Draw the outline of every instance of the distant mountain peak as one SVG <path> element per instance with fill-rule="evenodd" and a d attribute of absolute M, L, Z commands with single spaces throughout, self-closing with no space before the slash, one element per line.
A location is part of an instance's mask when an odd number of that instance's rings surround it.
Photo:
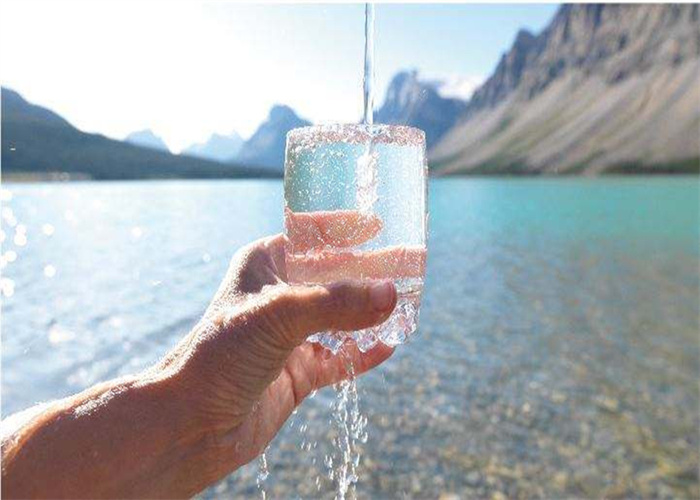
<path fill-rule="evenodd" d="M 276 121 L 289 120 L 297 120 L 301 119 L 297 115 L 292 108 L 286 105 L 278 104 L 274 104 L 271 109 L 268 116 L 270 120 Z"/>
<path fill-rule="evenodd" d="M 520 29 L 517 33 L 514 43 L 514 45 L 526 45 L 531 43 L 537 38 L 533 33 L 526 29 Z"/>
<path fill-rule="evenodd" d="M 202 143 L 194 144 L 182 151 L 182 154 L 223 162 L 228 162 L 233 161 L 237 157 L 244 142 L 242 137 L 235 131 L 228 135 L 213 133 L 206 142 Z"/>
<path fill-rule="evenodd" d="M 47 126 L 64 127 L 77 130 L 72 124 L 56 113 L 48 109 L 30 104 L 21 94 L 16 91 L 6 87 L 0 87 L 0 91 L 2 104 L 2 118 L 13 117 L 20 119 L 24 122 L 32 122 L 39 123 L 43 126 Z"/>
<path fill-rule="evenodd" d="M 151 129 L 144 129 L 130 133 L 125 139 L 126 142 L 143 147 L 163 151 L 170 152 L 170 151 L 167 145 L 160 136 L 156 135 Z"/>
<path fill-rule="evenodd" d="M 249 165 L 261 167 L 278 172 L 282 172 L 284 167 L 284 156 L 287 132 L 291 129 L 309 125 L 312 123 L 299 117 L 291 107 L 285 105 L 277 104 L 271 108 L 266 121 L 262 123 L 253 135 L 243 145 L 236 159 L 239 162 Z"/>
<path fill-rule="evenodd" d="M 441 81 L 422 80 L 417 70 L 412 69 L 399 72 L 392 79 L 388 87 L 383 105 L 375 112 L 375 122 L 380 123 L 410 125 L 424 130 L 426 134 L 426 140 L 428 149 L 439 140 L 455 123 L 458 117 L 464 109 L 466 103 L 462 100 L 443 96 L 440 92 Z"/>
<path fill-rule="evenodd" d="M 438 78 L 434 85 L 439 95 L 445 98 L 459 99 L 466 102 L 470 99 L 474 92 L 483 82 L 483 78 L 479 76 L 452 75 L 444 77 Z"/>
<path fill-rule="evenodd" d="M 51 110 L 29 103 L 16 92 L 3 88 L 0 92 L 2 140 L 1 145 L 3 175 L 34 175 L 52 177 L 57 174 L 66 174 L 81 178 L 106 179 L 181 178 L 212 178 L 249 177 L 253 175 L 270 176 L 270 172 L 246 168 L 233 164 L 225 165 L 200 159 L 180 156 L 111 139 L 101 135 L 82 132 Z"/>
<path fill-rule="evenodd" d="M 539 94 L 552 82 L 572 70 L 581 70 L 588 75 L 596 73 L 609 82 L 619 81 L 648 68 L 655 64 L 676 64 L 700 54 L 700 37 L 698 29 L 699 5 L 670 5 L 595 4 L 566 4 L 561 6 L 548 26 L 536 36 L 524 29 L 519 31 L 510 50 L 503 54 L 492 76 L 475 92 L 468 109 L 468 113 L 495 106 L 517 89 L 529 99 Z"/>

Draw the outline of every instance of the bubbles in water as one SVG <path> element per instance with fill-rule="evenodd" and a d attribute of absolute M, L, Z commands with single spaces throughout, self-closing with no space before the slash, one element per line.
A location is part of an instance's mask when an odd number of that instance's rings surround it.
<path fill-rule="evenodd" d="M 44 273 L 45 277 L 49 278 L 53 278 L 56 274 L 56 269 L 53 265 L 49 264 L 44 267 Z"/>
<path fill-rule="evenodd" d="M 55 230 L 54 226 L 48 223 L 46 223 L 42 225 L 42 233 L 46 236 L 50 237 L 54 234 Z"/>
<path fill-rule="evenodd" d="M 423 285 L 421 279 L 404 279 L 395 281 L 398 297 L 396 307 L 388 319 L 383 323 L 377 326 L 353 332 L 323 332 L 312 336 L 307 339 L 311 342 L 317 342 L 335 354 L 341 353 L 341 350 L 349 336 L 355 342 L 361 352 L 367 352 L 380 342 L 393 347 L 405 343 L 417 329 L 418 324 L 421 295 Z"/>
<path fill-rule="evenodd" d="M 357 206 L 360 211 L 366 213 L 371 213 L 375 203 L 378 200 L 377 187 L 378 178 L 377 173 L 377 164 L 378 156 L 373 147 L 373 143 L 370 141 L 364 154 L 358 158 L 357 162 L 356 177 L 356 186 Z"/>

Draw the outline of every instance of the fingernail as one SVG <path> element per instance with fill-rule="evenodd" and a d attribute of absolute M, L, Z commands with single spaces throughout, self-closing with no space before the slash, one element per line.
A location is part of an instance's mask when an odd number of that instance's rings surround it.
<path fill-rule="evenodd" d="M 370 301 L 374 309 L 378 311 L 383 311 L 389 308 L 393 302 L 394 288 L 391 282 L 383 282 L 371 286 L 369 293 L 370 297 Z"/>

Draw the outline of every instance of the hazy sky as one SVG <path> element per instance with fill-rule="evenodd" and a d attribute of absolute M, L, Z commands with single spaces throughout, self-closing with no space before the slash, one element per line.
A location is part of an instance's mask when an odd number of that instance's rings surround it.
<path fill-rule="evenodd" d="M 0 3 L 0 82 L 24 95 L 29 100 L 51 108 L 83 130 L 102 133 L 120 139 L 134 130 L 152 128 L 175 152 L 216 132 L 227 133 L 236 130 L 247 138 L 276 103 L 288 104 L 311 121 L 358 121 L 361 114 L 364 29 L 364 5 L 246 5 L 196 1 L 142 2 L 119 1 L 5 0 Z M 481 81 L 492 71 L 502 53 L 510 46 L 519 27 L 540 31 L 556 11 L 557 5 L 421 5 L 379 4 L 376 8 L 376 70 L 379 104 L 390 79 L 400 69 L 417 68 L 426 78 L 463 78 L 468 83 Z"/>

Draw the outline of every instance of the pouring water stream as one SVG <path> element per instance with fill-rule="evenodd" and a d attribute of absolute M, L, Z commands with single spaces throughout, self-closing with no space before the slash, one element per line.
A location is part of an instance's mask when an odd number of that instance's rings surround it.
<path fill-rule="evenodd" d="M 337 354 L 345 357 L 348 379 L 335 385 L 336 399 L 332 406 L 332 423 L 336 430 L 333 442 L 333 456 L 326 456 L 324 460 L 329 479 L 336 483 L 336 500 L 344 500 L 347 494 L 354 499 L 361 453 L 359 449 L 360 444 L 367 442 L 367 417 L 361 414 L 359 407 L 359 396 L 352 362 L 342 350 Z M 363 123 L 372 134 L 374 100 L 374 43 L 375 5 L 368 2 L 365 6 L 365 36 L 363 90 Z M 358 205 L 361 211 L 371 211 L 377 198 L 376 189 L 376 159 L 374 154 L 372 141 L 370 141 L 364 155 L 359 158 L 357 168 L 357 188 Z M 263 499 L 267 496 L 263 484 L 269 473 L 265 452 L 260 457 L 257 485 Z"/>

